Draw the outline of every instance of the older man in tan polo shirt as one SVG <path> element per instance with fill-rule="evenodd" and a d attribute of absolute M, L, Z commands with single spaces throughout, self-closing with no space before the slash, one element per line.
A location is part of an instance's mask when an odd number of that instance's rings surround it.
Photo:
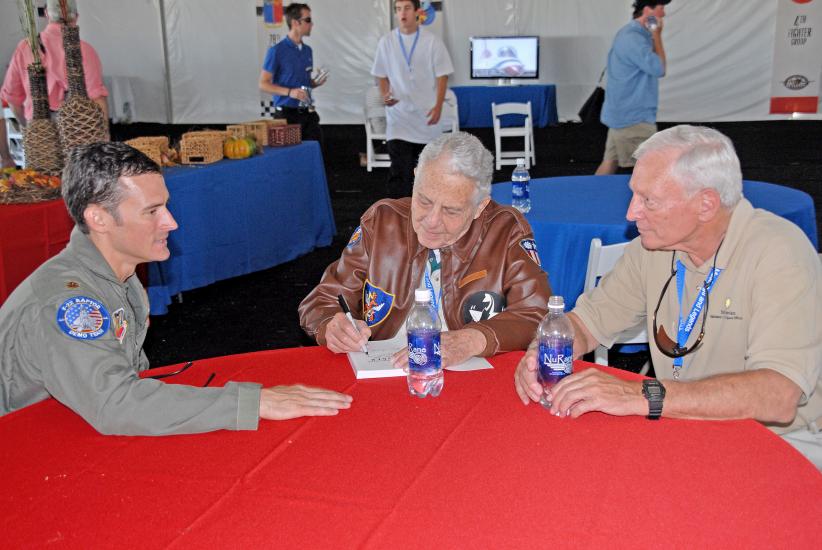
<path fill-rule="evenodd" d="M 626 217 L 636 222 L 640 236 L 628 245 L 622 259 L 595 289 L 580 298 L 570 316 L 575 329 L 574 355 L 576 359 L 601 344 L 610 347 L 620 332 L 645 321 L 657 380 L 624 381 L 592 368 L 563 378 L 547 395 L 553 415 L 577 417 L 592 410 L 615 415 L 708 419 L 756 419 L 778 433 L 822 469 L 822 266 L 810 242 L 797 226 L 769 212 L 754 208 L 743 196 L 740 164 L 729 138 L 712 129 L 682 125 L 662 131 L 645 141 L 636 152 L 637 164 L 629 185 L 634 193 Z M 523 403 L 540 400 L 543 390 L 538 380 L 534 343 L 515 371 L 515 387 Z"/>

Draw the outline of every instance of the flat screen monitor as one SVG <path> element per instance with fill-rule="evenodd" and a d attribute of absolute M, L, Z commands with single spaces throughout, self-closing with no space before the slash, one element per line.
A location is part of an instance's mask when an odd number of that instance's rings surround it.
<path fill-rule="evenodd" d="M 471 79 L 539 79 L 539 36 L 485 36 L 483 37 L 470 37 L 471 55 Z"/>

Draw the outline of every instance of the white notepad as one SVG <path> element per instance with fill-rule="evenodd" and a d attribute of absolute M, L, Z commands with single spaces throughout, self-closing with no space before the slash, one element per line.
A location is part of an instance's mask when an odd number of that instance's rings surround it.
<path fill-rule="evenodd" d="M 407 338 L 405 330 L 400 330 L 396 336 L 388 340 L 374 341 L 368 341 L 368 354 L 361 352 L 348 352 L 348 358 L 357 379 L 379 378 L 401 376 L 407 376 L 404 370 L 392 367 L 391 358 L 393 354 L 407 346 Z M 473 357 L 460 364 L 448 367 L 444 370 L 455 371 L 468 371 L 494 368 L 486 359 L 479 357 Z"/>

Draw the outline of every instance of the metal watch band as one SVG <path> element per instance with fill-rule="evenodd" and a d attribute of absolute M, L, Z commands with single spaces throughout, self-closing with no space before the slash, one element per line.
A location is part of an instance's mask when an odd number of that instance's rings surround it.
<path fill-rule="evenodd" d="M 657 380 L 644 380 L 642 392 L 648 402 L 649 408 L 649 413 L 646 417 L 651 420 L 657 420 L 661 417 L 665 392 L 664 386 Z"/>

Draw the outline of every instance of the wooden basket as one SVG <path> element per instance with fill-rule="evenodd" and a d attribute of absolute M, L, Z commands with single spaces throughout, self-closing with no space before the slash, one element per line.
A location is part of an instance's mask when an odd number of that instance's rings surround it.
<path fill-rule="evenodd" d="M 257 143 L 260 147 L 269 145 L 268 140 L 268 123 L 264 121 L 243 122 L 242 125 L 245 129 L 247 135 L 251 135 L 255 138 Z"/>
<path fill-rule="evenodd" d="M 180 162 L 183 164 L 208 164 L 216 162 L 223 158 L 223 148 L 226 136 L 226 131 L 196 131 L 183 134 L 180 144 Z"/>
<path fill-rule="evenodd" d="M 144 136 L 125 141 L 126 144 L 138 150 L 147 156 L 159 166 L 163 167 L 163 161 L 162 157 L 169 149 L 169 139 L 165 136 Z"/>
<path fill-rule="evenodd" d="M 241 124 L 236 124 L 232 125 L 226 125 L 226 133 L 227 137 L 234 138 L 241 138 L 245 137 L 248 133 L 245 125 Z"/>
<path fill-rule="evenodd" d="M 269 146 L 281 146 L 297 144 L 301 143 L 301 127 L 297 124 L 286 124 L 288 125 L 273 126 L 269 126 L 268 131 L 268 142 Z"/>

